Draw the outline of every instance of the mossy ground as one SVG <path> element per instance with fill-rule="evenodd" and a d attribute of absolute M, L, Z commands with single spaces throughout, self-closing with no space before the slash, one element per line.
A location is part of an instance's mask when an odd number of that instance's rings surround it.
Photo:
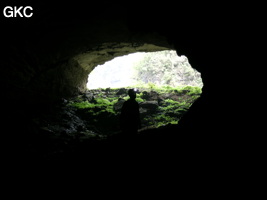
<path fill-rule="evenodd" d="M 141 112 L 142 128 L 148 127 L 155 128 L 169 124 L 177 124 L 182 116 L 190 107 L 195 100 L 200 97 L 201 92 L 201 88 L 189 86 L 173 88 L 169 86 L 162 87 L 158 87 L 152 84 L 149 84 L 142 87 L 134 87 L 138 89 L 136 100 L 139 103 L 143 103 L 150 100 L 144 97 L 153 92 L 159 96 L 157 109 L 147 112 Z M 77 109 L 77 114 L 82 118 L 87 120 L 101 132 L 104 133 L 112 133 L 120 131 L 119 120 L 120 110 L 116 110 L 115 107 L 119 100 L 125 100 L 129 99 L 127 92 L 128 88 L 116 88 L 114 89 L 109 88 L 105 89 L 91 90 L 87 92 L 91 94 L 92 98 L 89 98 L 85 95 L 81 95 L 73 99 L 69 103 L 69 105 Z M 126 91 L 121 93 L 119 91 L 121 90 Z"/>

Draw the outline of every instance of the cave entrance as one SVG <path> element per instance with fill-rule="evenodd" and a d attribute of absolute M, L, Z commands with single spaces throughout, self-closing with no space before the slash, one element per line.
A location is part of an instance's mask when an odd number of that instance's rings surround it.
<path fill-rule="evenodd" d="M 140 115 L 143 129 L 154 128 L 171 124 L 177 124 L 182 116 L 194 102 L 201 95 L 203 84 L 200 73 L 191 67 L 186 56 L 178 56 L 175 50 L 163 50 L 165 51 L 148 52 L 150 53 L 139 52 L 117 57 L 112 60 L 106 62 L 102 65 L 97 65 L 89 75 L 87 85 L 88 89 L 79 101 L 72 104 L 81 110 L 94 126 L 98 128 L 101 133 L 113 133 L 120 130 L 119 119 L 120 113 L 123 103 L 130 98 L 127 93 L 128 89 L 135 88 L 137 92 L 137 96 L 136 100 L 140 106 Z"/>
<path fill-rule="evenodd" d="M 178 56 L 175 50 L 163 50 L 165 51 L 149 52 L 139 52 L 117 57 L 101 65 L 96 66 L 93 71 L 88 75 L 87 89 L 111 88 L 134 87 L 144 87 L 151 86 L 162 87 L 167 86 L 171 87 L 192 86 L 202 88 L 203 84 L 200 73 L 191 67 L 186 56 Z"/>

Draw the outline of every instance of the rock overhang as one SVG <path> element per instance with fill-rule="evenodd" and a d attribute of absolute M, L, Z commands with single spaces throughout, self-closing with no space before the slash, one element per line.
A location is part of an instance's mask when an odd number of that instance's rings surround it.
<path fill-rule="evenodd" d="M 141 44 L 133 43 L 105 43 L 100 45 L 99 45 L 91 50 L 88 51 L 84 53 L 81 53 L 77 55 L 72 58 L 73 60 L 77 61 L 82 68 L 87 71 L 92 71 L 92 70 L 94 66 L 103 64 L 107 61 L 111 60 L 116 57 L 126 55 L 131 53 L 140 52 L 149 52 L 166 50 L 171 49 L 163 46 L 158 46 L 153 44 L 145 43 Z"/>
<path fill-rule="evenodd" d="M 19 88 L 23 85 L 23 89 L 26 95 L 31 93 L 34 97 L 39 95 L 42 100 L 49 99 L 58 99 L 63 97 L 76 95 L 80 92 L 85 90 L 88 74 L 92 71 L 94 67 L 116 57 L 135 52 L 146 52 L 157 51 L 174 48 L 169 43 L 166 37 L 154 32 L 137 32 L 130 30 L 126 23 L 122 20 L 93 19 L 90 22 L 84 21 L 75 24 L 77 21 L 70 22 L 67 27 L 62 25 L 54 29 L 46 30 L 43 28 L 36 28 L 30 35 L 36 34 L 39 37 L 28 37 L 23 39 L 20 43 L 14 44 L 6 44 L 11 51 L 6 54 L 7 62 L 13 61 L 12 67 L 5 67 L 5 74 L 13 74 L 15 82 L 10 79 L 4 79 L 6 84 L 12 85 L 12 87 Z M 23 63 L 19 59 L 21 56 L 21 52 L 27 53 L 27 57 L 23 56 Z M 11 95 L 13 99 L 19 98 L 14 94 Z"/>

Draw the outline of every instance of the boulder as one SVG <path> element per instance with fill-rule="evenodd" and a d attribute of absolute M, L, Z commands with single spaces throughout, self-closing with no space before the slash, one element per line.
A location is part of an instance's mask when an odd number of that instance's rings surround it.
<path fill-rule="evenodd" d="M 121 109 L 123 105 L 123 103 L 126 101 L 124 99 L 120 98 L 119 98 L 118 102 L 115 103 L 113 107 L 113 108 L 115 112 L 121 111 Z"/>
<path fill-rule="evenodd" d="M 86 92 L 83 97 L 90 102 L 94 97 L 93 93 L 87 92 Z"/>
<path fill-rule="evenodd" d="M 159 95 L 159 98 L 158 99 L 162 101 L 163 100 L 170 99 L 175 101 L 179 101 L 179 100 L 181 96 L 179 93 L 166 93 Z"/>
<path fill-rule="evenodd" d="M 146 114 L 147 113 L 147 109 L 145 109 L 141 107 L 140 108 L 139 110 L 140 114 Z"/>
<path fill-rule="evenodd" d="M 144 99 L 150 101 L 156 101 L 158 99 L 159 95 L 156 91 L 152 91 L 150 92 L 144 91 L 142 97 Z"/>
<path fill-rule="evenodd" d="M 128 90 L 124 88 L 120 88 L 116 94 L 117 95 L 127 95 L 128 94 Z"/>
<path fill-rule="evenodd" d="M 140 108 L 142 108 L 150 110 L 156 110 L 158 107 L 159 106 L 157 101 L 145 101 L 147 102 L 143 102 L 139 104 L 140 106 Z"/>

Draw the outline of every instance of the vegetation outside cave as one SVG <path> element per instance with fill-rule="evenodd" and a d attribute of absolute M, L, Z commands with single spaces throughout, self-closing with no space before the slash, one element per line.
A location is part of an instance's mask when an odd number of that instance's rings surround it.
<path fill-rule="evenodd" d="M 166 50 L 165 51 L 151 52 L 148 53 L 140 52 L 135 53 L 115 58 L 113 60 L 109 61 L 102 65 L 97 66 L 90 74 L 89 73 L 87 86 L 89 89 L 106 88 L 117 88 L 130 86 L 133 87 L 144 87 L 144 84 L 154 84 L 159 87 L 162 86 L 169 86 L 173 87 L 182 86 L 194 86 L 202 88 L 203 84 L 200 73 L 193 68 L 191 66 L 186 56 L 178 56 L 175 50 Z"/>
<path fill-rule="evenodd" d="M 156 128 L 170 124 L 178 124 L 179 120 L 190 107 L 201 95 L 201 89 L 193 86 L 179 87 L 174 88 L 172 87 L 157 87 L 151 84 L 144 88 L 138 88 L 136 101 L 139 103 L 142 126 L 143 129 L 152 128 Z M 69 103 L 69 105 L 75 108 L 78 116 L 87 121 L 92 125 L 102 134 L 112 134 L 120 131 L 119 122 L 120 111 L 124 102 L 129 99 L 127 92 L 130 87 L 123 88 L 110 89 L 112 88 L 89 90 L 85 93 L 73 99 Z"/>
<path fill-rule="evenodd" d="M 172 57 L 177 56 L 176 52 L 155 52 L 156 57 L 151 58 L 149 54 L 143 53 L 145 62 L 141 62 L 142 60 L 133 59 L 136 69 L 131 75 L 135 75 L 139 73 L 140 81 L 133 76 L 131 80 L 134 80 L 135 85 L 126 85 L 118 87 L 111 87 L 95 88 L 89 89 L 85 92 L 80 94 L 76 97 L 64 100 L 63 104 L 54 109 L 50 113 L 46 114 L 35 120 L 40 126 L 42 131 L 54 138 L 58 138 L 60 142 L 72 143 L 73 138 L 83 141 L 87 139 L 100 140 L 110 135 L 120 133 L 119 118 L 120 113 L 123 102 L 129 98 L 127 92 L 129 88 L 137 88 L 137 97 L 136 99 L 140 106 L 140 110 L 142 125 L 142 130 L 163 127 L 173 124 L 178 124 L 180 120 L 190 107 L 201 95 L 203 84 L 199 73 L 192 69 L 186 57 L 174 58 Z M 107 78 L 113 78 L 115 69 L 111 68 L 111 70 L 105 72 L 107 76 L 102 76 L 108 84 L 109 82 Z M 148 76 L 152 70 L 158 70 L 156 74 L 161 78 Z M 169 75 L 171 78 L 170 85 L 165 84 Z M 146 68 L 140 67 L 142 63 L 146 65 Z M 121 64 L 121 66 L 127 68 L 128 65 Z M 160 66 L 165 66 L 165 70 L 160 68 Z M 161 77 L 168 75 L 164 80 Z M 179 63 L 173 63 L 175 59 Z M 160 63 L 155 62 L 160 60 L 162 58 Z M 161 85 L 158 83 L 162 79 Z M 162 69 L 165 73 L 161 73 Z"/>
<path fill-rule="evenodd" d="M 169 124 L 177 124 L 182 116 L 201 95 L 203 84 L 200 73 L 191 67 L 186 56 L 178 56 L 175 51 L 169 50 L 156 52 L 148 53 L 139 53 L 131 54 L 121 57 L 116 58 L 108 62 L 101 66 L 96 67 L 89 76 L 88 81 L 88 86 L 89 90 L 85 93 L 71 100 L 69 105 L 75 108 L 80 117 L 90 122 L 91 125 L 97 128 L 100 133 L 108 134 L 120 131 L 118 119 L 123 102 L 128 99 L 127 90 L 133 88 L 137 88 L 137 97 L 136 99 L 140 106 L 141 119 L 143 129 L 148 128 L 156 128 L 161 126 L 165 126 Z"/>

